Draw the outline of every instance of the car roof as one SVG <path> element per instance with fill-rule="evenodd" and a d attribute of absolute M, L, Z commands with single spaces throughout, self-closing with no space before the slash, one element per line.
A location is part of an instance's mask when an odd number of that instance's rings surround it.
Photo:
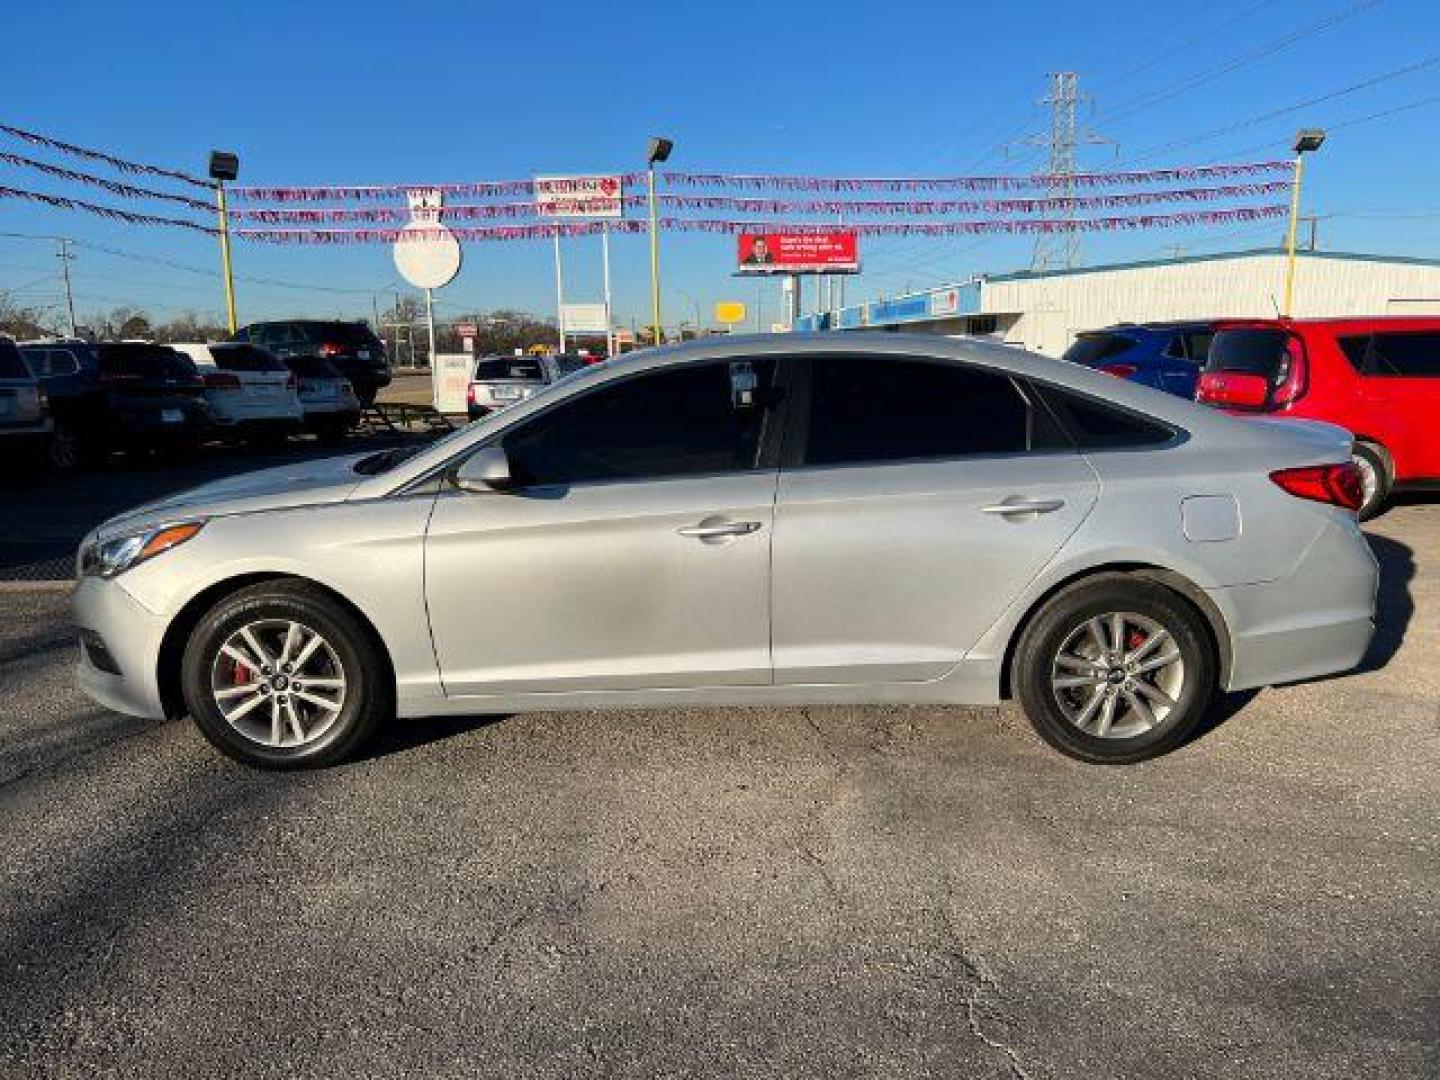
<path fill-rule="evenodd" d="M 1216 329 L 1238 329 L 1247 327 L 1294 328 L 1300 330 L 1310 328 L 1414 330 L 1440 330 L 1440 316 L 1347 316 L 1343 317 L 1322 317 L 1299 319 L 1271 318 L 1241 318 L 1221 320 Z"/>

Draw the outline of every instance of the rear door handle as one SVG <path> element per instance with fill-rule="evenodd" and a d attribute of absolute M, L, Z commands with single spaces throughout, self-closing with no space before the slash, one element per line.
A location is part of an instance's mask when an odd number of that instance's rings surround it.
<path fill-rule="evenodd" d="M 706 520 L 696 525 L 684 527 L 677 530 L 680 535 L 693 538 L 708 539 L 747 535 L 759 530 L 763 524 L 758 521 L 719 522 Z"/>
<path fill-rule="evenodd" d="M 1012 516 L 1045 514 L 1061 509 L 1065 504 L 1063 499 L 1011 499 L 999 503 L 981 507 L 979 512 L 1007 517 Z"/>

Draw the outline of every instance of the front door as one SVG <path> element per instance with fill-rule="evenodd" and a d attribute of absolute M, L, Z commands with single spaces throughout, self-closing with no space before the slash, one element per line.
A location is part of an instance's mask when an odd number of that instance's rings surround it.
<path fill-rule="evenodd" d="M 773 550 L 773 659 L 779 684 L 877 683 L 936 679 L 948 672 L 992 625 L 1092 510 L 1099 487 L 1094 472 L 1078 453 L 1068 450 L 1036 451 L 1032 406 L 1007 376 L 971 367 L 890 356 L 836 356 L 813 360 L 808 431 L 788 453 L 778 492 Z"/>
<path fill-rule="evenodd" d="M 769 410 L 756 396 L 737 401 L 730 364 L 715 362 L 653 371 L 607 382 L 521 421 L 500 436 L 518 486 L 508 491 L 477 494 L 447 488 L 438 498 L 426 538 L 426 589 L 433 639 L 446 692 L 452 696 L 765 684 L 771 680 L 769 648 L 769 566 L 777 470 L 766 463 Z M 768 383 L 771 364 L 753 364 Z"/>

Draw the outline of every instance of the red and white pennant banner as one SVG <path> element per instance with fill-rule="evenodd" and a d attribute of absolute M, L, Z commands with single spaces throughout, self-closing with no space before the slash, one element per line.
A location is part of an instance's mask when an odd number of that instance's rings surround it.
<path fill-rule="evenodd" d="M 991 233 L 1024 234 L 1135 230 L 1243 222 L 1282 217 L 1289 211 L 1285 204 L 1116 217 L 1069 219 L 1024 219 L 934 222 L 869 222 L 843 226 L 843 230 L 869 236 L 953 236 Z M 244 228 L 233 230 L 236 236 L 262 243 L 335 244 L 415 242 L 439 239 L 446 235 L 473 242 L 511 241 L 617 233 L 644 233 L 648 227 L 643 220 L 615 220 L 451 228 L 446 230 L 380 228 L 342 229 L 276 229 Z M 659 223 L 663 230 L 729 234 L 759 231 L 830 232 L 838 228 L 833 223 L 779 224 L 768 222 L 663 218 Z"/>
<path fill-rule="evenodd" d="M 662 205 L 679 209 L 719 209 L 758 214 L 781 215 L 816 213 L 856 216 L 929 216 L 956 213 L 1068 213 L 1073 211 L 1184 202 L 1210 202 L 1287 193 L 1291 187 L 1289 179 L 1259 183 L 1078 196 L 976 200 L 866 201 L 840 200 L 778 200 L 727 196 L 663 194 L 658 197 Z M 411 212 L 401 207 L 247 208 L 230 211 L 234 220 L 273 223 L 407 222 Z M 442 220 L 477 220 L 534 217 L 538 213 L 535 202 L 451 205 L 439 210 Z M 638 209 L 646 204 L 643 196 L 628 196 L 622 200 L 625 206 Z"/>

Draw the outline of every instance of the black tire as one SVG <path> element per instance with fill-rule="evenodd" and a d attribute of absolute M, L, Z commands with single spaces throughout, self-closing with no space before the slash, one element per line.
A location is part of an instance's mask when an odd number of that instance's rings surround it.
<path fill-rule="evenodd" d="M 350 759 L 366 744 L 380 724 L 394 716 L 394 684 L 389 663 L 381 645 L 359 619 L 324 591 L 297 579 L 278 579 L 239 590 L 220 600 L 201 620 L 191 634 L 183 654 L 181 678 L 183 696 L 190 715 L 208 741 L 227 756 L 251 766 L 275 771 L 325 767 Z M 227 721 L 215 699 L 212 684 L 221 647 L 243 627 L 268 620 L 293 621 L 320 635 L 332 650 L 345 684 L 341 708 L 315 740 L 288 746 L 268 745 L 243 733 Z M 254 712 L 265 714 L 273 689 L 265 688 L 266 703 Z"/>
<path fill-rule="evenodd" d="M 68 424 L 57 423 L 48 442 L 46 455 L 48 467 L 53 471 L 66 472 L 76 469 L 85 457 L 85 453 L 77 434 Z"/>
<path fill-rule="evenodd" d="M 1012 686 L 1028 718 L 1042 738 L 1067 755 L 1091 763 L 1126 764 L 1162 755 L 1184 743 L 1202 723 L 1217 691 L 1219 666 L 1209 626 L 1203 615 L 1184 597 L 1157 582 L 1126 575 L 1108 575 L 1071 586 L 1048 600 L 1029 622 L 1016 649 L 1012 669 Z M 1114 613 L 1135 614 L 1167 631 L 1177 648 L 1181 667 L 1171 668 L 1168 677 L 1182 680 L 1162 693 L 1173 694 L 1173 705 L 1152 727 L 1125 736 L 1126 724 L 1118 724 L 1118 714 L 1130 717 L 1129 726 L 1142 727 L 1143 717 L 1131 711 L 1125 688 L 1142 679 L 1153 684 L 1160 675 L 1113 676 L 1114 666 L 1096 675 L 1096 694 L 1113 693 L 1116 698 L 1116 734 L 1104 738 L 1094 732 L 1101 720 L 1098 713 L 1082 731 L 1061 706 L 1061 697 L 1074 701 L 1077 713 L 1082 702 L 1089 704 L 1088 687 L 1065 691 L 1052 686 L 1061 649 L 1093 619 Z M 1148 695 L 1135 691 L 1128 696 L 1141 698 L 1147 710 L 1156 704 Z M 1143 639 L 1126 642 L 1125 648 L 1139 649 Z M 1163 645 L 1153 656 L 1169 655 Z M 1108 679 L 1118 679 L 1111 692 Z"/>
<path fill-rule="evenodd" d="M 1373 487 L 1367 482 L 1368 491 L 1365 499 L 1358 511 L 1359 520 L 1368 520 L 1379 513 L 1388 499 L 1393 485 L 1393 480 L 1388 454 L 1381 448 L 1371 443 L 1356 441 L 1352 451 L 1352 460 L 1361 471 L 1363 476 L 1373 478 Z"/>

